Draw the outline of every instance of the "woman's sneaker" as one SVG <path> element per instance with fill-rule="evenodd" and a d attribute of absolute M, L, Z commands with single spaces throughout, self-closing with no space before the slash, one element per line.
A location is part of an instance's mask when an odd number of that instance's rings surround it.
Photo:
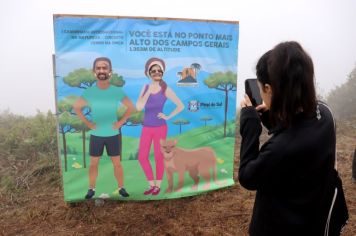
<path fill-rule="evenodd" d="M 149 189 L 147 189 L 144 193 L 144 195 L 149 195 L 154 191 L 155 187 L 156 186 L 150 186 Z"/>
<path fill-rule="evenodd" d="M 152 192 L 152 195 L 158 195 L 160 192 L 160 188 L 156 186 L 155 186 Z"/>

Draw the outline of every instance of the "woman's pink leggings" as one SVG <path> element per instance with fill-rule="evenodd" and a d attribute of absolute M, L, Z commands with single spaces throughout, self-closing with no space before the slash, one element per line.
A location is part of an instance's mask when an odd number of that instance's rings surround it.
<path fill-rule="evenodd" d="M 149 154 L 152 141 L 154 146 L 154 156 L 156 168 L 156 180 L 162 180 L 164 172 L 164 164 L 163 155 L 160 149 L 160 141 L 161 139 L 165 140 L 167 135 L 167 127 L 165 124 L 164 126 L 154 127 L 143 127 L 140 139 L 138 158 L 140 164 L 145 174 L 148 181 L 154 180 L 152 168 L 149 159 Z"/>

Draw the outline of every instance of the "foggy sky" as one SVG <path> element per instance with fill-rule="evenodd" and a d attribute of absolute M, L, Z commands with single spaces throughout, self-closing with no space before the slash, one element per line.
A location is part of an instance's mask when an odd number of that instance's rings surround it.
<path fill-rule="evenodd" d="M 43 112 L 50 110 L 55 111 L 54 86 L 51 56 L 54 52 L 53 21 L 53 14 L 74 14 L 97 15 L 182 18 L 239 21 L 238 84 L 238 103 L 243 93 L 243 83 L 246 78 L 255 77 L 255 65 L 258 59 L 263 53 L 282 41 L 294 40 L 300 42 L 312 58 L 314 62 L 316 79 L 319 93 L 326 95 L 332 88 L 345 82 L 349 74 L 356 64 L 356 0 L 302 0 L 294 1 L 272 0 L 267 1 L 263 0 L 234 1 L 228 0 L 208 1 L 198 0 L 194 1 L 188 0 L 175 1 L 159 0 L 154 1 L 100 0 L 17 0 L 8 1 L 1 0 L 0 5 L 0 64 L 1 68 L 0 81 L 0 112 L 8 108 L 12 113 L 29 115 L 36 114 L 37 109 Z"/>

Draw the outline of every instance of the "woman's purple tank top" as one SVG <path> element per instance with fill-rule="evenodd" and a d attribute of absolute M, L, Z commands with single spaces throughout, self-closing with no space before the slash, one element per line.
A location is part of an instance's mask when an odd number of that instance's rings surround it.
<path fill-rule="evenodd" d="M 167 99 L 167 98 L 161 88 L 161 90 L 155 94 L 150 94 L 150 95 L 146 103 L 145 108 L 144 118 L 143 125 L 146 126 L 151 127 L 155 127 L 159 126 L 166 125 L 166 121 L 163 119 L 158 118 L 158 113 L 162 113 L 163 107 Z M 146 85 L 146 87 L 144 91 L 144 95 L 148 89 L 148 85 Z"/>

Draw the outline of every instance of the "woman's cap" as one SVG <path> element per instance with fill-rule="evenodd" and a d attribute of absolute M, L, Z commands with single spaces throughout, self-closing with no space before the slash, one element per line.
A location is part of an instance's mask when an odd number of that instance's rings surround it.
<path fill-rule="evenodd" d="M 165 70 L 165 63 L 162 59 L 153 57 L 148 60 L 147 61 L 145 65 L 145 75 L 149 77 L 149 72 L 150 68 L 154 65 L 158 65 L 161 69 L 163 72 L 164 74 Z"/>

